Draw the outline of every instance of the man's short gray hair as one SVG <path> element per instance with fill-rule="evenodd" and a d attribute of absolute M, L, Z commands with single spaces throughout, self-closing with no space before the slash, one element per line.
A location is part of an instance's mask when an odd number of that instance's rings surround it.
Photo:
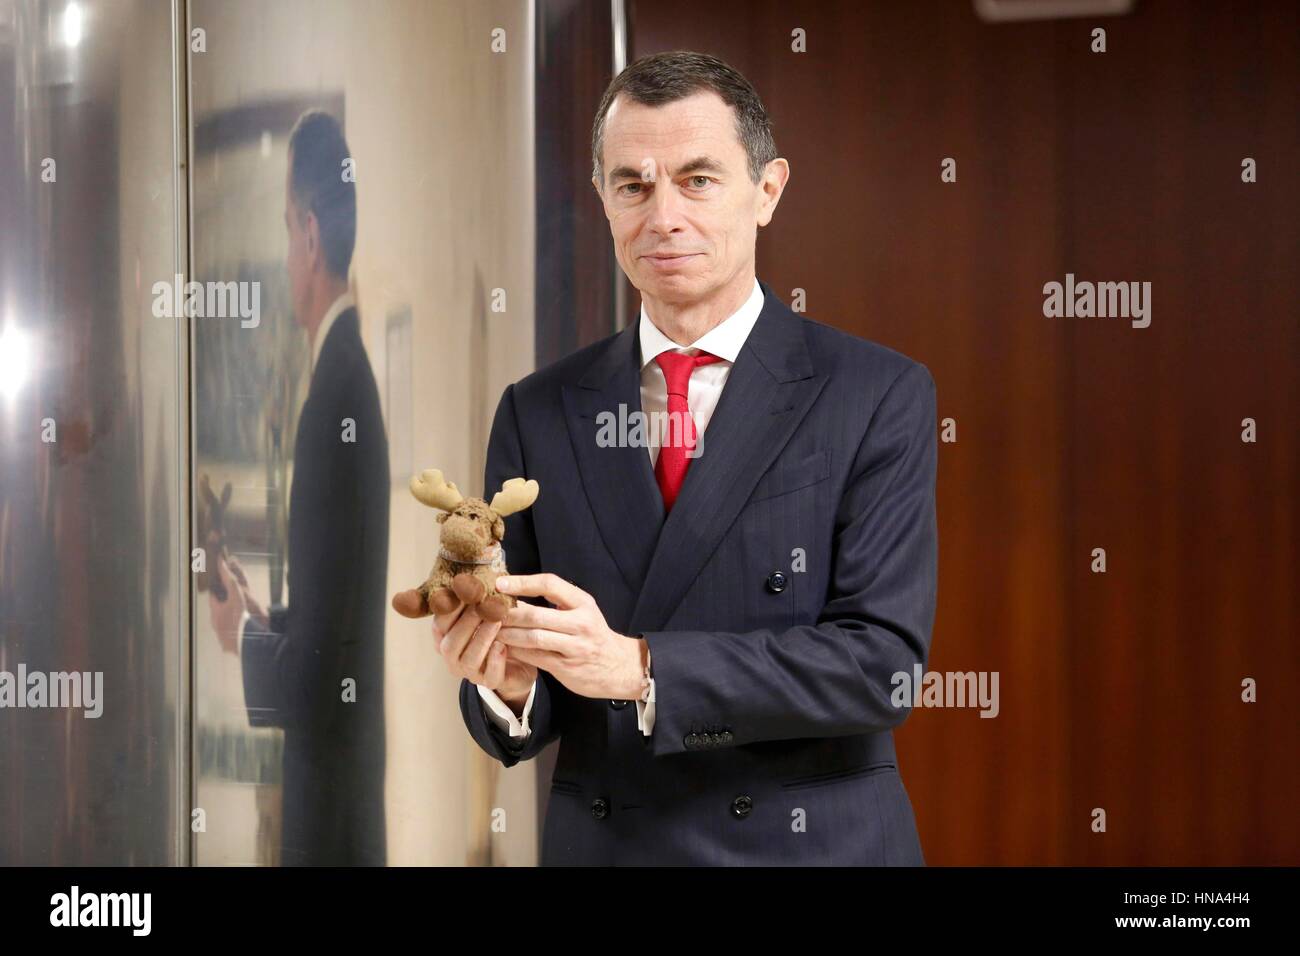
<path fill-rule="evenodd" d="M 314 213 L 318 222 L 322 249 L 329 272 L 337 277 L 346 278 L 354 249 L 357 217 L 355 183 L 344 177 L 344 161 L 350 158 L 350 152 L 340 124 L 334 117 L 320 110 L 310 110 L 299 118 L 290 134 L 289 147 L 291 158 L 290 181 L 295 200 L 303 217 L 308 212 Z"/>
<path fill-rule="evenodd" d="M 702 90 L 714 91 L 735 113 L 738 137 L 747 153 L 750 178 L 755 183 L 759 182 L 768 163 L 778 157 L 768 115 L 756 91 L 744 76 L 716 57 L 687 50 L 650 55 L 639 59 L 616 76 L 605 91 L 597 111 L 592 132 L 593 178 L 603 184 L 603 140 L 606 117 L 615 98 L 621 93 L 632 101 L 646 106 L 657 106 L 683 99 Z"/>

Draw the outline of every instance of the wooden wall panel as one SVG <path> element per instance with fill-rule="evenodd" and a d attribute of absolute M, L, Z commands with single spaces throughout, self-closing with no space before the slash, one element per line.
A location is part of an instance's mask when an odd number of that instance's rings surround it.
<path fill-rule="evenodd" d="M 1295 176 L 1300 56 L 1295 8 L 1281 3 L 1233 9 L 1212 3 L 1140 2 L 1130 17 L 986 25 L 964 3 L 635 2 L 631 6 L 633 57 L 672 48 L 713 52 L 747 74 L 765 100 L 793 177 L 773 223 L 758 239 L 758 274 L 787 298 L 804 288 L 810 316 L 896 348 L 928 364 L 938 382 L 939 416 L 957 420 L 958 442 L 939 446 L 940 600 L 929 670 L 1000 672 L 1001 714 L 990 721 L 973 710 L 917 710 L 897 735 L 903 775 L 915 805 L 928 862 L 940 864 L 1226 864 L 1300 862 L 1297 763 L 1297 512 L 1296 370 L 1300 353 Z M 1045 319 L 1042 286 L 1070 272 L 1082 279 L 1153 281 L 1153 325 L 1137 330 L 1121 319 Z M 1261 680 L 1260 704 L 1239 703 L 1241 677 Z M 1261 420 L 1259 444 L 1239 442 L 1241 417 Z M 1240 158 L 1260 160 L 1261 182 L 1240 183 Z M 1108 53 L 1089 52 L 1090 30 L 1108 29 Z M 1091 548 L 1107 548 L 1108 572 L 1090 572 Z M 940 183 L 940 161 L 957 159 L 958 183 Z M 1092 808 L 1107 809 L 1108 833 L 1090 832 Z M 791 53 L 791 30 L 807 31 L 808 53 Z"/>
<path fill-rule="evenodd" d="M 536 65 L 535 97 L 537 311 L 535 345 L 536 366 L 540 369 L 616 330 L 614 311 L 614 276 L 616 265 L 603 208 L 591 184 L 591 127 L 599 101 L 613 74 L 613 34 L 608 0 L 538 0 L 535 7 Z"/>
<path fill-rule="evenodd" d="M 1086 863 L 1297 863 L 1297 687 L 1296 421 L 1300 320 L 1296 291 L 1300 196 L 1293 171 L 1300 111 L 1300 19 L 1293 4 L 1261 4 L 1255 17 L 1221 4 L 1155 5 L 1113 24 L 1104 59 L 1080 44 L 1060 48 L 1066 118 L 1060 126 L 1066 261 L 1079 276 L 1152 281 L 1152 325 L 1144 330 L 1111 319 L 1067 319 L 1071 361 L 1068 387 L 1072 641 L 1070 649 L 1072 816 L 1092 805 L 1109 808 L 1111 829 L 1103 840 L 1076 833 L 1071 857 Z M 1107 574 L 1088 574 L 1086 556 L 1093 547 L 1107 548 Z M 1241 680 L 1249 675 L 1260 682 L 1260 703 L 1241 703 Z M 1241 182 L 1241 161 L 1255 157 L 1263 174 L 1256 185 Z M 1241 442 L 1242 418 L 1259 421 L 1259 443 Z"/>

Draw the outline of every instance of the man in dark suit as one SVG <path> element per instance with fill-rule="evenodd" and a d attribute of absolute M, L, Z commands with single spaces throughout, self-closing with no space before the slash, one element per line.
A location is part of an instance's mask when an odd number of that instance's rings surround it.
<path fill-rule="evenodd" d="M 486 488 L 518 475 L 539 481 L 541 492 L 532 509 L 505 518 L 509 593 L 554 604 L 519 603 L 500 625 L 479 620 L 469 608 L 434 618 L 440 652 L 461 683 L 460 707 L 470 733 L 485 751 L 509 767 L 560 739 L 542 841 L 543 864 L 924 864 L 912 809 L 900 776 L 891 732 L 910 712 L 891 700 L 897 676 L 928 659 L 937 578 L 935 388 L 928 369 L 901 354 L 796 315 L 754 276 L 755 232 L 770 221 L 790 171 L 776 153 L 763 105 L 746 79 L 711 56 L 672 52 L 640 60 L 614 79 L 601 104 L 593 133 L 594 183 L 604 203 L 619 263 L 643 297 L 640 322 L 506 388 L 496 413 L 487 456 Z M 623 428 L 633 412 L 669 417 L 666 433 Z"/>
<path fill-rule="evenodd" d="M 339 123 L 326 113 L 314 111 L 302 116 L 291 133 L 286 191 L 287 264 L 295 316 L 308 333 L 313 353 L 309 395 L 299 417 L 289 509 L 289 607 L 265 614 L 250 593 L 237 566 L 219 568 L 231 599 L 211 602 L 214 626 L 225 647 L 240 655 L 250 724 L 284 727 L 282 864 L 384 864 L 386 857 L 384 798 L 385 742 L 383 690 L 389 507 L 388 453 L 377 388 L 361 337 L 358 314 L 348 290 L 347 275 L 354 244 L 356 216 L 355 184 L 342 173 L 350 154 Z"/>

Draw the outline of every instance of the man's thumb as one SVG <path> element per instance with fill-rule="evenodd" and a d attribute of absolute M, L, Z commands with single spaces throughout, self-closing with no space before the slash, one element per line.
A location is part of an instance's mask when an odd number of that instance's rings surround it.
<path fill-rule="evenodd" d="M 218 572 L 221 582 L 226 588 L 228 595 L 233 592 L 235 585 L 231 574 L 226 562 L 223 558 L 218 558 Z"/>

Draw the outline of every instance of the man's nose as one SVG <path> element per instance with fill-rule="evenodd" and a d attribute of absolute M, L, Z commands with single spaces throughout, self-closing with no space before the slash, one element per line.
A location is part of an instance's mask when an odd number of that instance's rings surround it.
<path fill-rule="evenodd" d="M 664 179 L 655 183 L 651 196 L 651 204 L 647 227 L 656 232 L 665 235 L 683 229 L 681 210 L 682 199 L 671 180 Z"/>

